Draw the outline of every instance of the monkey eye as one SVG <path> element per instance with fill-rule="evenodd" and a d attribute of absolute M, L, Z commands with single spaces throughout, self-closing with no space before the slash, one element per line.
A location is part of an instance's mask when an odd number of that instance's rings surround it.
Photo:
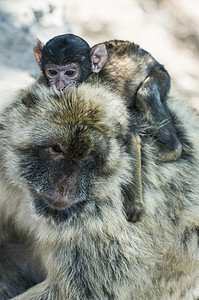
<path fill-rule="evenodd" d="M 52 145 L 47 148 L 47 149 L 51 155 L 54 159 L 58 159 L 63 158 L 65 154 L 65 150 L 63 146 L 60 144 L 52 144 Z"/>
<path fill-rule="evenodd" d="M 69 76 L 74 76 L 76 72 L 74 69 L 68 69 L 70 70 L 66 70 L 65 74 Z"/>
<path fill-rule="evenodd" d="M 63 153 L 62 149 L 61 148 L 58 144 L 55 144 L 51 146 L 51 148 L 54 152 L 59 153 Z"/>
<path fill-rule="evenodd" d="M 49 75 L 54 76 L 58 74 L 58 72 L 54 69 L 49 69 L 48 71 Z"/>

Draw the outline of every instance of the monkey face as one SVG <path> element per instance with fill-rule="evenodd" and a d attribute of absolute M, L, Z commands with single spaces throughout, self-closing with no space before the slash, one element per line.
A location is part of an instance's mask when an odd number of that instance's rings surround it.
<path fill-rule="evenodd" d="M 109 145 L 103 142 L 99 134 L 91 130 L 89 134 L 85 133 L 83 127 L 76 125 L 75 131 L 68 123 L 60 130 L 65 134 L 58 135 L 56 132 L 57 138 L 52 138 L 52 142 L 48 141 L 43 142 L 43 145 L 37 145 L 27 148 L 18 150 L 20 153 L 20 173 L 23 179 L 28 185 L 34 200 L 34 205 L 38 214 L 42 212 L 47 216 L 54 216 L 55 220 L 67 219 L 70 216 L 78 209 L 79 210 L 85 205 L 92 192 L 94 178 L 101 172 L 106 177 L 105 171 L 102 166 L 105 164 L 105 155 L 104 150 L 108 149 Z M 95 139 L 91 138 L 94 133 Z"/>
<path fill-rule="evenodd" d="M 90 47 L 86 41 L 79 37 L 75 35 L 71 34 L 66 34 L 62 35 L 56 36 L 47 42 L 44 46 L 41 41 L 37 40 L 37 44 L 34 48 L 34 53 L 36 60 L 46 79 L 48 84 L 55 87 L 61 91 L 65 91 L 77 86 L 81 83 L 86 80 L 91 73 L 91 68 Z"/>
<path fill-rule="evenodd" d="M 58 90 L 63 91 L 65 91 L 73 88 L 79 84 L 80 82 L 81 72 L 80 68 L 77 63 L 72 63 L 64 65 L 48 64 L 45 67 L 44 73 L 50 85 L 51 86 L 55 86 Z"/>
<path fill-rule="evenodd" d="M 81 212 L 82 208 L 93 200 L 99 185 L 110 189 L 108 181 L 114 182 L 115 175 L 119 184 L 123 179 L 123 172 L 129 172 L 129 157 L 126 152 L 127 128 L 127 115 L 126 110 L 121 100 L 117 99 L 102 89 L 88 85 L 82 85 L 76 90 L 64 94 L 55 92 L 39 86 L 32 91 L 26 92 L 16 104 L 7 129 L 3 129 L 5 136 L 9 133 L 10 137 L 7 146 L 9 152 L 4 157 L 4 165 L 10 164 L 5 171 L 5 176 L 11 181 L 15 180 L 15 185 L 25 187 L 31 196 L 35 211 L 39 215 L 52 218 L 59 223 Z M 11 113 L 7 111 L 3 117 L 7 117 Z"/>

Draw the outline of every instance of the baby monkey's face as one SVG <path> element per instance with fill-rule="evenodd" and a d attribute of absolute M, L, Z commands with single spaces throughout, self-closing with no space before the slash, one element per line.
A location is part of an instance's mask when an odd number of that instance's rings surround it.
<path fill-rule="evenodd" d="M 88 76 L 92 73 L 90 53 L 90 47 L 86 41 L 79 37 L 72 34 L 67 34 L 63 35 L 57 36 L 48 41 L 45 46 L 40 40 L 37 40 L 37 43 L 34 47 L 34 54 L 37 62 L 47 81 L 47 84 L 55 88 L 60 91 L 66 91 L 73 88 L 78 86 L 81 83 L 86 80 Z"/>
<path fill-rule="evenodd" d="M 70 64 L 62 65 L 50 64 L 45 66 L 45 74 L 48 81 L 50 85 L 56 87 L 57 90 L 62 91 L 66 91 L 77 86 L 81 83 L 80 80 L 81 71 L 80 68 L 77 63 L 68 63 Z"/>

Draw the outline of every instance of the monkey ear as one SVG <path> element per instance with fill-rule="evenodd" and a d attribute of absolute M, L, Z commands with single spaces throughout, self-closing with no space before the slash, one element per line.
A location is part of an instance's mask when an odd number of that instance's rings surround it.
<path fill-rule="evenodd" d="M 38 39 L 37 38 L 37 43 L 35 47 L 33 48 L 35 57 L 38 64 L 41 70 L 41 64 L 42 56 L 43 46 L 44 46 L 42 42 Z"/>
<path fill-rule="evenodd" d="M 90 54 L 92 66 L 92 72 L 97 73 L 102 69 L 107 61 L 108 57 L 108 54 L 106 49 L 105 44 L 101 44 L 99 45 L 93 46 L 90 51 Z"/>

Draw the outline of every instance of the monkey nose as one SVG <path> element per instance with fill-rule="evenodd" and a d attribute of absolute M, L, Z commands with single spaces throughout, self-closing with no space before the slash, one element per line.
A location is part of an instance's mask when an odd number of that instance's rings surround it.
<path fill-rule="evenodd" d="M 57 189 L 60 195 L 65 195 L 69 192 L 73 191 L 74 189 L 75 180 L 75 176 L 73 175 L 71 175 L 66 178 L 68 179 L 66 179 L 62 182 L 59 183 L 57 187 Z"/>
<path fill-rule="evenodd" d="M 59 83 L 57 87 L 58 90 L 60 91 L 64 91 L 66 86 L 65 85 L 64 83 Z"/>
<path fill-rule="evenodd" d="M 66 84 L 65 83 L 62 79 L 63 78 L 58 77 L 60 78 L 57 78 L 56 84 L 55 84 L 57 89 L 60 91 L 61 91 L 65 88 Z"/>

